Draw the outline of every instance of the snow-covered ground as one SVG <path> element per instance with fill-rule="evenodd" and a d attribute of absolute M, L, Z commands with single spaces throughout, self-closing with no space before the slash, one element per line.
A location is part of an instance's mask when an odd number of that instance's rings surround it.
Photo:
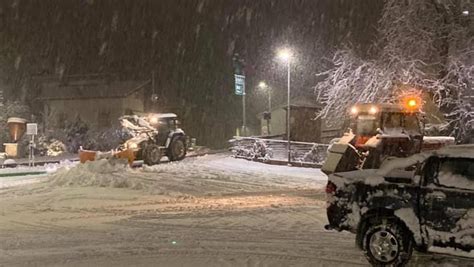
<path fill-rule="evenodd" d="M 60 169 L 27 185 L 16 186 L 0 189 L 0 266 L 71 266 L 272 266 L 366 266 L 367 262 L 361 252 L 354 247 L 354 234 L 325 231 L 323 227 L 326 223 L 324 186 L 327 178 L 317 169 L 274 166 L 231 158 L 227 155 L 210 155 L 162 165 L 131 170 L 117 162 L 101 161 Z M 470 265 L 469 260 L 445 256 L 416 255 L 411 263 L 415 266 Z"/>

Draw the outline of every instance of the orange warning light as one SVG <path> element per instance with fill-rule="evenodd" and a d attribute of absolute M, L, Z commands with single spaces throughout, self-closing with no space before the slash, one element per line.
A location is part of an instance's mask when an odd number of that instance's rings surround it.
<path fill-rule="evenodd" d="M 420 101 L 419 97 L 413 96 L 409 96 L 404 98 L 403 98 L 402 102 L 405 109 L 409 111 L 414 111 L 420 108 L 421 100 Z"/>
<path fill-rule="evenodd" d="M 412 108 L 417 106 L 417 101 L 414 99 L 410 99 L 407 104 L 409 107 L 413 107 Z"/>

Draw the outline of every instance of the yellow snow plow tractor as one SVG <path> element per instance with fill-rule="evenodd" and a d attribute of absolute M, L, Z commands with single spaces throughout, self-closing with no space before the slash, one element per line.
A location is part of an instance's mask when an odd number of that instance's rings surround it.
<path fill-rule="evenodd" d="M 399 104 L 356 104 L 350 108 L 350 127 L 343 137 L 335 139 L 333 143 L 328 150 L 328 155 L 325 162 L 322 167 L 322 171 L 327 174 L 350 171 L 360 169 L 368 169 L 379 168 L 383 161 L 388 158 L 395 157 L 406 157 L 418 153 L 423 150 L 428 150 L 437 149 L 447 145 L 454 144 L 455 140 L 451 137 L 428 137 L 424 136 L 424 123 L 420 116 L 419 107 L 420 99 L 416 98 L 408 98 Z"/>
<path fill-rule="evenodd" d="M 136 160 L 141 160 L 148 165 L 154 165 L 159 164 L 163 156 L 167 156 L 170 161 L 176 161 L 184 159 L 187 152 L 186 135 L 179 125 L 176 114 L 170 113 L 159 113 L 157 114 L 150 114 L 147 116 L 136 116 L 138 115 L 123 116 L 119 119 L 123 129 L 129 133 L 132 137 L 116 149 L 108 152 L 100 152 L 80 149 L 79 156 L 81 163 L 102 158 L 113 158 L 126 159 L 130 165 Z"/>

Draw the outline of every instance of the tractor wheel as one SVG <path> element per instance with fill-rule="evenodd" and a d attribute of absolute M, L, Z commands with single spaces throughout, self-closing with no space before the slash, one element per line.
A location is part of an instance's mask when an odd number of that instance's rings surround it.
<path fill-rule="evenodd" d="M 180 136 L 173 138 L 169 146 L 168 151 L 168 157 L 170 161 L 178 161 L 184 159 L 186 155 L 187 150 L 185 137 L 181 136 Z"/>
<path fill-rule="evenodd" d="M 146 146 L 142 153 L 144 163 L 150 166 L 159 164 L 162 156 L 161 149 L 159 146 L 153 144 L 149 144 L 151 145 Z"/>

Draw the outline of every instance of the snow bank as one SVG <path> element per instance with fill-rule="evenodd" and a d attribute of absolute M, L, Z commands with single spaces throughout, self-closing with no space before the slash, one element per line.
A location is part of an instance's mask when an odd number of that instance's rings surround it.
<path fill-rule="evenodd" d="M 72 168 L 64 168 L 60 169 L 50 177 L 49 181 L 52 185 L 61 186 L 92 186 L 105 187 L 126 188 L 139 189 L 143 188 L 143 183 L 126 174 L 130 171 L 127 163 L 121 160 L 110 160 L 103 159 L 95 161 L 89 161 L 84 164 L 79 164 Z"/>
<path fill-rule="evenodd" d="M 179 162 L 174 162 L 152 166 L 145 166 L 139 169 L 130 169 L 126 163 L 119 160 L 99 160 L 78 165 L 70 169 L 63 168 L 49 176 L 48 185 L 66 187 L 71 186 L 125 188 L 142 191 L 146 193 L 178 196 L 199 195 L 215 195 L 245 191 L 249 192 L 265 190 L 275 190 L 281 188 L 306 188 L 311 189 L 324 187 L 327 180 L 326 176 L 317 169 L 268 165 L 260 163 L 251 162 L 226 156 L 219 156 L 215 155 L 189 159 Z"/>

